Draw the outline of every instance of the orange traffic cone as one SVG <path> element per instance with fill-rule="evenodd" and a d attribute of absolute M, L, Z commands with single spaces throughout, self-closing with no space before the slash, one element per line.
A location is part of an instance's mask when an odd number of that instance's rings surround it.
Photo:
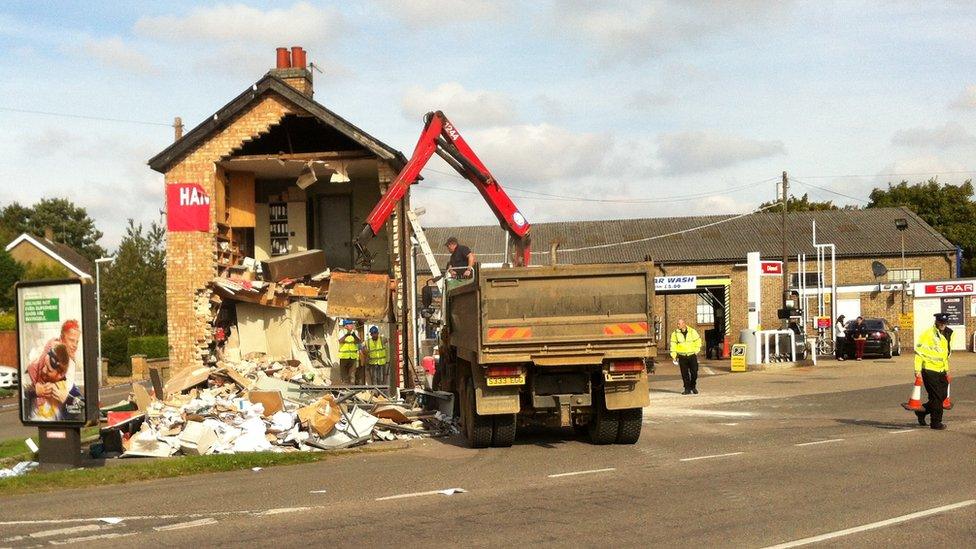
<path fill-rule="evenodd" d="M 943 403 L 943 410 L 951 410 L 953 406 L 950 396 L 951 386 L 951 376 L 947 376 L 947 395 Z"/>
<path fill-rule="evenodd" d="M 902 404 L 902 407 L 910 411 L 923 411 L 923 407 L 920 400 L 921 396 L 922 379 L 921 376 L 916 376 L 911 396 L 908 402 Z"/>

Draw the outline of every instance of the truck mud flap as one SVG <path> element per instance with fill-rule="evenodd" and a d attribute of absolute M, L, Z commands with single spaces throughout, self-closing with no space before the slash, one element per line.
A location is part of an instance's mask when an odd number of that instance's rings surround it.
<path fill-rule="evenodd" d="M 629 381 L 625 380 L 619 381 L 605 381 L 604 388 L 606 408 L 609 410 L 617 410 L 633 408 L 642 408 L 649 405 L 649 386 L 646 372 L 641 372 L 637 380 Z"/>
<path fill-rule="evenodd" d="M 521 386 L 488 387 L 481 367 L 473 364 L 471 367 L 475 390 L 476 412 L 481 415 L 516 414 L 520 411 L 520 401 L 519 394 Z"/>

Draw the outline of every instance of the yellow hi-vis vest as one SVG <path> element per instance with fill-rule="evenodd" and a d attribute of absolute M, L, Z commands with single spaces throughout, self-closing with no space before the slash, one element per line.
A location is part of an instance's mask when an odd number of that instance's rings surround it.
<path fill-rule="evenodd" d="M 339 351 L 339 359 L 358 359 L 359 355 L 359 348 L 356 340 L 350 331 L 345 331 L 343 335 L 339 339 L 340 344 Z"/>
<path fill-rule="evenodd" d="M 673 360 L 679 355 L 692 355 L 696 354 L 701 350 L 702 342 L 698 332 L 693 328 L 689 326 L 686 334 L 682 334 L 680 330 L 677 329 L 672 332 L 670 342 L 670 353 Z"/>
<path fill-rule="evenodd" d="M 387 351 L 381 336 L 374 340 L 371 336 L 366 341 L 366 345 L 369 365 L 386 365 L 387 361 Z"/>
<path fill-rule="evenodd" d="M 949 364 L 949 341 L 935 326 L 923 332 L 916 343 L 915 348 L 914 368 L 917 375 L 924 369 L 935 372 L 948 372 Z"/>

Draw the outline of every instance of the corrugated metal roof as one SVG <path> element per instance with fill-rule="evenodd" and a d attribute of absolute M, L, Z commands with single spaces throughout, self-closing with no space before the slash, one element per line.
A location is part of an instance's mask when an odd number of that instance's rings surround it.
<path fill-rule="evenodd" d="M 777 213 L 757 213 L 740 217 L 732 215 L 557 222 L 534 224 L 531 231 L 533 254 L 540 261 L 547 261 L 551 241 L 560 242 L 559 261 L 567 263 L 610 263 L 638 261 L 650 256 L 655 262 L 674 263 L 724 263 L 744 261 L 748 252 L 758 251 L 765 257 L 782 256 L 781 215 Z M 816 221 L 818 243 L 834 243 L 839 257 L 860 257 L 871 258 L 901 255 L 901 234 L 895 226 L 895 219 L 907 218 L 910 226 L 904 231 L 906 255 L 954 252 L 956 247 L 907 208 L 870 208 L 861 210 L 833 210 L 789 213 L 787 217 L 787 248 L 791 257 L 801 253 L 815 255 L 812 239 L 812 222 Z M 504 255 L 507 233 L 497 226 L 424 227 L 438 260 L 447 256 L 442 245 L 449 236 L 455 236 L 474 251 L 481 262 L 501 262 Z"/>

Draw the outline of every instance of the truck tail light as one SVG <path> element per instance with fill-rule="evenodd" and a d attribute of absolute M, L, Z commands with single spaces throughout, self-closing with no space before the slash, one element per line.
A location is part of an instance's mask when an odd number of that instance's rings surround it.
<path fill-rule="evenodd" d="M 489 366 L 486 370 L 486 377 L 505 377 L 518 376 L 523 374 L 523 368 L 520 366 Z"/>
<path fill-rule="evenodd" d="M 643 371 L 645 367 L 643 361 L 639 360 L 630 360 L 626 361 L 619 361 L 611 362 L 609 368 L 609 372 L 638 372 Z"/>

